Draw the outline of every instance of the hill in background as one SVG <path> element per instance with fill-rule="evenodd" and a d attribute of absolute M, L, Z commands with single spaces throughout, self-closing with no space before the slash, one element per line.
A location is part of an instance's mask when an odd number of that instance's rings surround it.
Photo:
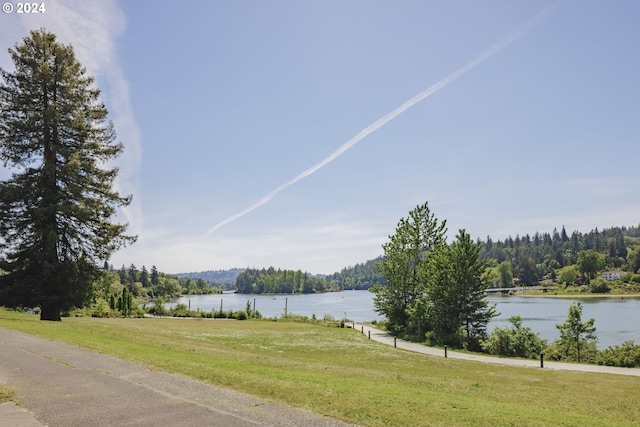
<path fill-rule="evenodd" d="M 215 284 L 230 285 L 228 284 L 234 285 L 239 274 L 245 271 L 247 268 L 235 268 L 227 270 L 213 270 L 198 272 L 180 273 L 174 275 L 181 279 L 201 279 L 209 283 Z"/>

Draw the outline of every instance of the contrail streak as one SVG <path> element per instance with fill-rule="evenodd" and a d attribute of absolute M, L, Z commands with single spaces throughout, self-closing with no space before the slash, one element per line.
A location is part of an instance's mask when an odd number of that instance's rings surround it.
<path fill-rule="evenodd" d="M 363 139 L 394 119 L 407 110 L 440 90 L 480 64 L 504 49 L 535 27 L 543 15 L 547 13 L 547 9 L 541 12 L 520 26 L 506 37 L 483 52 L 471 61 L 441 80 L 418 94 L 384 116 L 372 123 L 333 152 L 329 156 L 273 190 L 249 207 L 221 221 L 201 236 L 205 237 L 213 233 L 223 226 L 240 218 L 272 200 L 276 195 L 292 185 L 316 172 L 340 156 Z"/>

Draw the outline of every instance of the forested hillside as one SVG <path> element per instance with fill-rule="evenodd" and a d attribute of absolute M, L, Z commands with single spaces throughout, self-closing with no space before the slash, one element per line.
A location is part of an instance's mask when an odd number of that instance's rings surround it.
<path fill-rule="evenodd" d="M 557 282 L 567 285 L 576 284 L 584 284 L 594 277 L 600 271 L 608 269 L 619 269 L 627 273 L 626 280 L 640 283 L 640 226 L 623 227 L 596 229 L 586 233 L 574 231 L 569 235 L 563 226 L 559 232 L 556 228 L 550 233 L 536 233 L 532 236 L 528 234 L 494 241 L 489 235 L 486 240 L 477 239 L 476 243 L 481 245 L 480 258 L 490 266 L 491 279 L 495 285 L 508 287 L 516 284 L 530 286 L 544 281 Z M 384 279 L 377 271 L 375 265 L 382 260 L 381 256 L 375 259 L 343 269 L 339 272 L 327 276 L 327 285 L 344 289 L 365 289 L 377 283 L 384 283 Z"/>
<path fill-rule="evenodd" d="M 326 283 L 324 279 L 310 276 L 308 273 L 304 273 L 300 270 L 295 271 L 291 270 L 277 270 L 270 266 L 268 269 L 248 269 L 238 275 L 236 282 L 237 292 L 245 294 L 280 293 L 304 293 L 325 292 L 327 289 Z"/>
<path fill-rule="evenodd" d="M 380 256 L 375 259 L 344 268 L 339 272 L 326 276 L 327 286 L 342 289 L 367 289 L 376 284 L 385 284 L 385 279 L 377 272 L 376 265 L 384 258 Z"/>
<path fill-rule="evenodd" d="M 244 271 L 244 268 L 234 268 L 227 270 L 213 270 L 198 272 L 180 273 L 175 275 L 181 279 L 201 279 L 211 284 L 228 285 L 234 285 L 238 275 Z"/>
<path fill-rule="evenodd" d="M 498 269 L 498 274 L 494 276 L 495 281 L 502 285 L 508 285 L 515 281 L 522 285 L 533 285 L 544 279 L 555 281 L 571 266 L 581 275 L 571 282 L 587 281 L 600 271 L 607 269 L 619 269 L 632 274 L 637 273 L 640 266 L 640 227 L 615 227 L 601 230 L 595 229 L 587 233 L 574 231 L 569 235 L 563 226 L 560 232 L 555 228 L 552 233 L 536 233 L 532 236 L 528 235 L 523 236 L 509 237 L 503 241 L 494 241 L 489 237 L 484 241 L 478 241 L 482 246 L 480 257 Z"/>

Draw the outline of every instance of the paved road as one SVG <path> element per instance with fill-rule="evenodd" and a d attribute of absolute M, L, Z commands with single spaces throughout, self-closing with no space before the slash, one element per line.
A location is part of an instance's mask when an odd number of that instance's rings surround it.
<path fill-rule="evenodd" d="M 625 368 L 596 365 L 578 364 L 544 361 L 544 369 L 576 371 L 602 373 L 622 375 L 640 376 L 640 369 L 636 368 Z M 458 359 L 514 366 L 540 368 L 540 361 L 509 358 L 504 358 L 456 352 L 448 350 L 447 357 L 453 359 Z M 390 345 L 394 345 L 394 337 L 367 324 L 357 323 L 347 324 L 356 330 L 365 334 L 375 341 L 381 342 Z M 395 343 L 397 348 L 430 355 L 444 357 L 445 354 L 443 349 L 428 347 L 423 345 L 402 340 L 396 338 Z"/>
<path fill-rule="evenodd" d="M 0 406 L 0 427 L 32 427 L 44 425 L 51 427 L 120 426 L 222 426 L 226 427 L 249 426 L 293 426 L 342 427 L 351 425 L 333 419 L 202 383 L 177 375 L 151 370 L 141 365 L 58 342 L 54 342 L 12 330 L 0 329 L 0 383 L 15 391 L 26 411 L 9 402 Z"/>

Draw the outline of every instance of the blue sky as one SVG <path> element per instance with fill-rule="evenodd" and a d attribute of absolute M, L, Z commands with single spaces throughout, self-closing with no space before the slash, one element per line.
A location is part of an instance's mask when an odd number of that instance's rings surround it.
<path fill-rule="evenodd" d="M 474 237 L 498 239 L 566 226 L 567 231 L 640 224 L 640 50 L 639 1 L 273 1 L 152 1 L 48 0 L 44 15 L 0 15 L 0 67 L 12 68 L 6 49 L 22 39 L 29 31 L 43 26 L 74 47 L 79 59 L 95 77 L 126 153 L 116 161 L 121 170 L 117 187 L 135 199 L 119 216 L 139 238 L 138 242 L 112 256 L 113 265 L 154 265 L 168 273 L 252 266 L 300 269 L 315 273 L 330 273 L 377 256 L 401 217 L 426 200 L 438 219 L 447 219 L 450 239 L 463 227 Z M 454 79 L 336 156 L 330 156 L 359 133 L 419 93 L 454 75 Z M 474 66 L 460 75 L 454 74 L 472 62 Z M 500 51 L 490 50 L 502 41 L 506 43 Z M 304 171 L 312 172 L 292 183 Z"/>

